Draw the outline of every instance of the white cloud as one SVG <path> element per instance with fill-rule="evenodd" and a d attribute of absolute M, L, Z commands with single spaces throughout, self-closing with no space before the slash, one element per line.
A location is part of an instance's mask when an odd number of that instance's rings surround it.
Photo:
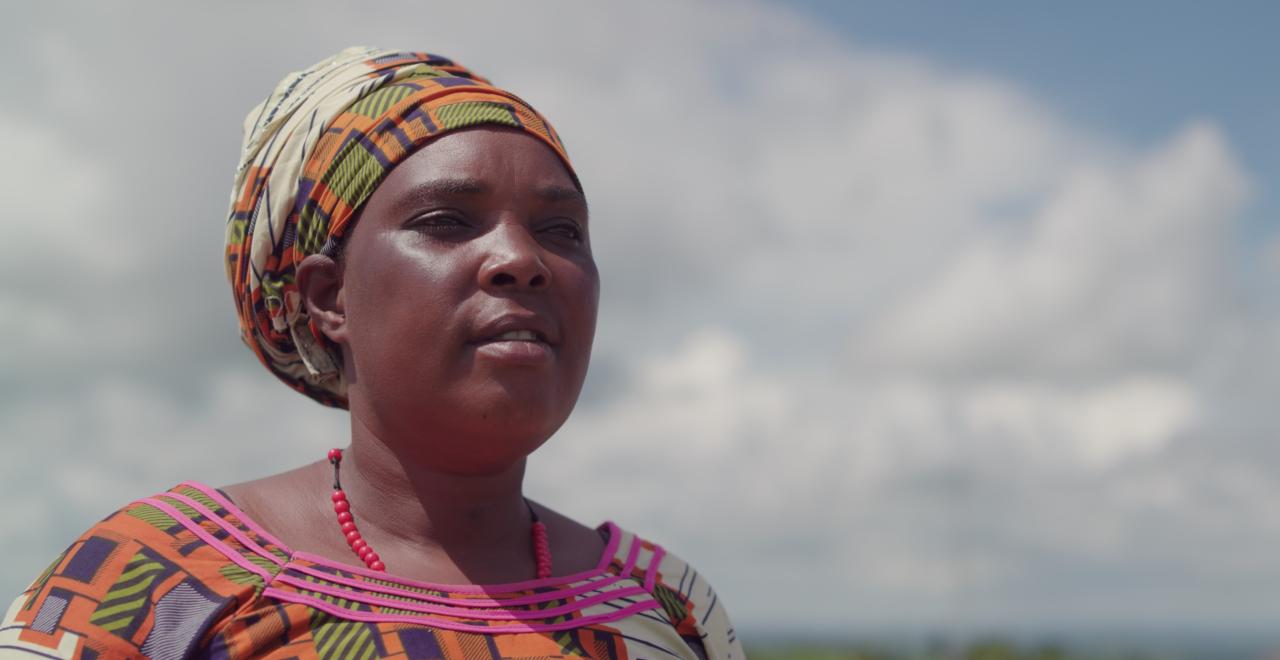
<path fill-rule="evenodd" d="M 1024 461 L 1054 461 L 1059 469 L 1078 468 L 1106 470 L 1127 459 L 1158 453 L 1174 439 L 1190 430 L 1196 414 L 1196 398 L 1193 391 L 1182 382 L 1167 378 L 1138 376 L 1083 391 L 1056 391 L 1038 383 L 976 383 L 966 387 L 958 396 L 960 431 L 964 437 L 997 438 L 1002 450 L 1020 449 Z"/>
<path fill-rule="evenodd" d="M 5 523 L 19 525 L 25 534 L 9 534 L 0 539 L 0 555 L 13 560 L 15 568 L 3 577 L 11 590 L 27 579 L 84 528 L 126 502 L 158 492 L 189 478 L 217 486 L 261 476 L 321 457 L 327 448 L 347 444 L 347 418 L 302 398 L 264 374 L 225 372 L 208 374 L 204 394 L 197 403 L 154 386 L 100 376 L 88 389 L 35 399 L 20 397 L 0 409 L 0 436 L 14 440 L 6 443 L 7 460 L 0 464 L 0 479 L 5 497 L 15 503 L 13 519 Z"/>
<path fill-rule="evenodd" d="M 740 339 L 722 329 L 706 328 L 695 331 L 671 353 L 654 355 L 638 363 L 625 399 L 606 407 L 580 410 L 542 456 L 535 457 L 533 465 L 554 465 L 568 468 L 571 473 L 599 475 L 603 482 L 616 485 L 582 503 L 590 506 L 593 517 L 634 514 L 661 525 L 662 511 L 671 501 L 661 498 L 638 504 L 633 494 L 664 484 L 671 484 L 696 501 L 703 496 L 727 503 L 747 498 L 751 512 L 786 500 L 776 489 L 790 480 L 772 480 L 754 472 L 768 467 L 755 459 L 742 460 L 746 442 L 772 454 L 776 447 L 762 442 L 787 432 L 780 424 L 787 418 L 788 395 L 779 384 L 753 375 Z M 571 499 L 581 484 L 544 480 L 558 469 L 538 480 L 537 485 Z M 742 470 L 751 473 L 756 486 L 746 493 L 734 487 Z M 705 520 L 690 518 L 674 524 L 704 526 Z"/>
<path fill-rule="evenodd" d="M 5 199 L 6 239 L 0 246 L 0 260 L 6 265 L 5 272 L 22 272 L 14 265 L 20 265 L 30 272 L 39 272 L 45 264 L 66 263 L 82 265 L 98 273 L 113 273 L 128 265 L 136 255 L 136 245 L 129 242 L 127 233 L 103 219 L 101 209 L 110 203 L 110 176 L 102 165 L 85 157 L 82 150 L 51 128 L 12 116 L 0 115 L 0 142 L 6 147 L 6 157 L 0 165 L 0 198 Z"/>
<path fill-rule="evenodd" d="M 1170 143 L 1128 165 L 1081 163 L 1062 171 L 1058 187 L 1046 197 L 1018 233 L 972 232 L 936 273 L 916 281 L 916 287 L 887 309 L 855 342 L 855 349 L 869 361 L 954 367 L 1013 363 L 1025 368 L 1104 370 L 1116 361 L 1151 356 L 1187 357 L 1218 303 L 1214 295 L 1226 285 L 1221 260 L 1227 258 L 1224 237 L 1245 186 L 1216 129 L 1195 124 L 1173 138 Z"/>
<path fill-rule="evenodd" d="M 100 278 L 45 281 L 38 296 L 13 279 L 0 284 L 0 304 L 29 312 L 0 318 L 9 346 L 1 385 L 20 394 L 0 410 L 0 434 L 24 440 L 0 473 L 0 496 L 19 504 L 31 539 L 2 540 L 0 583 L 14 587 L 103 509 L 179 480 L 234 481 L 309 460 L 344 436 L 345 423 L 257 372 L 237 341 L 216 249 L 241 114 L 280 76 L 353 42 L 406 44 L 452 55 L 526 96 L 558 124 L 592 197 L 594 241 L 606 280 L 596 364 L 610 366 L 609 382 L 530 463 L 530 493 L 590 523 L 610 517 L 670 544 L 709 574 L 747 629 L 789 623 L 843 631 L 850 621 L 930 625 L 960 621 L 1136 620 L 1143 610 L 1174 618 L 1211 612 L 1222 621 L 1280 611 L 1266 596 L 1280 525 L 1268 522 L 1280 500 L 1280 479 L 1260 461 L 1270 450 L 1280 352 L 1276 319 L 1230 302 L 1233 223 L 1250 186 L 1220 129 L 1201 120 L 1147 145 L 1120 144 L 1099 131 L 1069 123 L 1018 86 L 916 58 L 861 49 L 777 6 L 656 5 L 554 9 L 505 6 L 502 23 L 459 7 L 433 7 L 431 24 L 366 22 L 356 8 L 295 16 L 286 4 L 262 8 L 266 17 L 207 12 L 194 33 L 165 10 L 131 18 L 92 10 L 31 47 L 50 63 L 97 58 L 99 104 L 75 105 L 55 88 L 29 114 L 0 121 L 0 137 L 20 154 L 0 176 L 24 223 L 0 254 L 28 271 L 54 256 Z M 144 106 L 154 113 L 147 145 L 105 133 L 91 149 L 69 127 L 38 119 L 53 108 L 124 125 Z M 1255 589 L 1239 598 L 1201 594 L 1206 583 Z M 95 41 L 114 23 L 138 37 L 125 43 Z M 276 21 L 309 21 L 287 42 L 277 39 Z M 49 375 L 48 364 L 79 369 L 74 380 Z M 153 151 L 174 161 L 150 170 Z M 49 479 L 31 467 L 58 463 Z M 797 595 L 780 613 L 777 594 Z M 228 53 L 227 33 L 246 45 Z"/>

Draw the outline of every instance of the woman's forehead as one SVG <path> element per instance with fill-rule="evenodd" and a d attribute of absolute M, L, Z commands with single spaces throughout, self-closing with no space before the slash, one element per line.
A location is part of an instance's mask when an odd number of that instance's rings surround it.
<path fill-rule="evenodd" d="M 520 131 L 484 127 L 447 134 L 425 145 L 395 168 L 380 184 L 369 201 L 372 206 L 377 198 L 392 196 L 411 202 L 417 199 L 468 198 L 504 192 L 518 192 L 549 202 L 579 202 L 585 204 L 585 199 L 559 157 L 541 141 Z"/>

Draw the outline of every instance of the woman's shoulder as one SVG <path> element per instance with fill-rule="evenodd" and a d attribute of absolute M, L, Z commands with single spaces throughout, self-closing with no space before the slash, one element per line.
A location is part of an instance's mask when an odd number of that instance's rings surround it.
<path fill-rule="evenodd" d="M 607 522 L 600 527 L 609 529 L 614 537 L 610 542 L 614 568 L 638 580 L 660 605 L 670 623 L 686 642 L 700 642 L 709 658 L 746 658 L 727 609 L 705 574 L 662 544 L 632 532 L 612 522 Z"/>
<path fill-rule="evenodd" d="M 255 597 L 288 557 L 235 518 L 219 492 L 194 483 L 184 483 L 157 495 L 130 502 L 88 529 L 49 565 L 11 605 L 0 624 L 0 648 L 26 651 L 47 657 L 111 657 L 143 655 L 181 656 L 195 647 L 213 624 L 235 611 L 239 604 Z"/>

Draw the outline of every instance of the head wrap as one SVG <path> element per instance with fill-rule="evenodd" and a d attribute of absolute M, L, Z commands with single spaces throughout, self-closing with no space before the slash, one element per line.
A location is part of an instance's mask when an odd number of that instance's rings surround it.
<path fill-rule="evenodd" d="M 307 256 L 335 244 L 350 227 L 352 217 L 390 170 L 429 140 L 449 131 L 481 124 L 495 124 L 524 130 L 549 145 L 565 164 L 576 185 L 577 180 L 561 142 L 551 125 L 527 103 L 444 57 L 423 53 L 350 48 L 307 69 L 287 75 L 268 98 L 246 116 L 244 142 L 233 188 L 226 237 L 226 270 L 237 306 L 241 337 L 267 368 L 292 388 L 326 405 L 346 408 L 341 352 L 308 318 L 295 279 L 296 266 Z"/>

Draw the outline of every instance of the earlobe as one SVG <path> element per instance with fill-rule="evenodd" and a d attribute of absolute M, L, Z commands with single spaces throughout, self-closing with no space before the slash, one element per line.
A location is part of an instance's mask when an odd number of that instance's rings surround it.
<path fill-rule="evenodd" d="M 297 267 L 296 278 L 299 292 L 308 315 L 319 329 L 332 341 L 343 346 L 346 340 L 346 330 L 342 270 L 338 263 L 328 255 L 314 254 L 306 257 Z"/>

